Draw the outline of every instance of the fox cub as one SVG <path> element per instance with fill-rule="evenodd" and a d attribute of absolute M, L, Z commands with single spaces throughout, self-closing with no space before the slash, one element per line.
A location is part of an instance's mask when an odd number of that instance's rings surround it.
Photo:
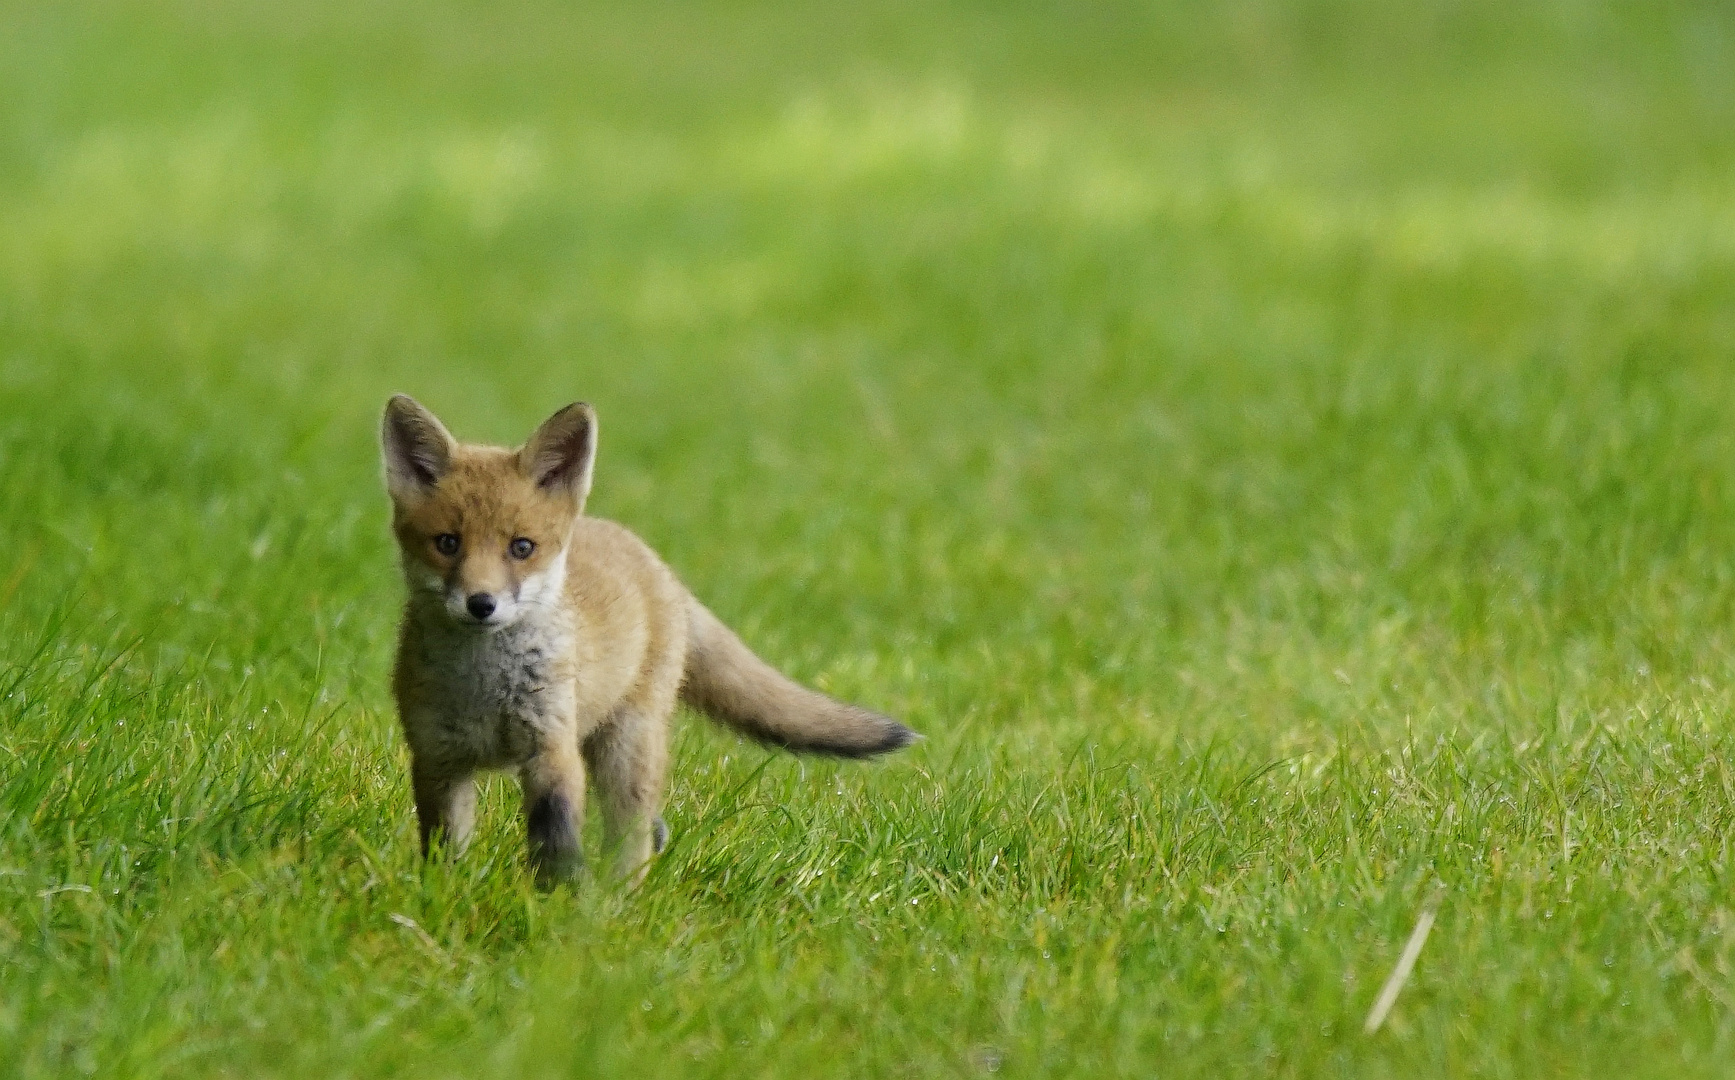
<path fill-rule="evenodd" d="M 516 769 L 521 781 L 530 861 L 544 886 L 574 875 L 582 866 L 579 840 L 588 775 L 601 801 L 606 841 L 620 876 L 637 881 L 668 837 L 661 817 L 670 717 L 679 700 L 762 742 L 799 751 L 863 758 L 907 746 L 917 735 L 898 721 L 803 688 L 762 661 L 686 590 L 667 566 L 627 528 L 582 514 L 591 483 L 597 440 L 595 411 L 583 402 L 559 410 L 518 450 L 457 443 L 435 416 L 408 396 L 392 397 L 381 425 L 385 476 L 408 589 L 393 686 L 412 761 L 412 782 L 424 855 L 435 842 L 462 851 L 473 827 L 477 770 Z"/>

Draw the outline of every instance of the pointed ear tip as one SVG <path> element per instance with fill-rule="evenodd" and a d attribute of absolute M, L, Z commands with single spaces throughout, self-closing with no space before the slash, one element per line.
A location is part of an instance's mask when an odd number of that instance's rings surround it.
<path fill-rule="evenodd" d="M 557 410 L 538 430 L 538 435 L 559 434 L 560 437 L 566 437 L 578 431 L 588 430 L 594 431 L 597 425 L 596 411 L 590 403 L 582 401 L 575 401 Z"/>

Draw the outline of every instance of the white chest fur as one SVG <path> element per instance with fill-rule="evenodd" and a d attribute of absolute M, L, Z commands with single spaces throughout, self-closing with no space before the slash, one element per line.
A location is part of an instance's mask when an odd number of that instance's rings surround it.
<path fill-rule="evenodd" d="M 569 622 L 552 613 L 538 612 L 496 632 L 458 625 L 433 628 L 418 644 L 424 710 L 422 738 L 434 744 L 441 756 L 480 768 L 513 767 L 529 759 L 543 740 L 571 721 L 574 698 L 572 655 L 573 635 Z"/>

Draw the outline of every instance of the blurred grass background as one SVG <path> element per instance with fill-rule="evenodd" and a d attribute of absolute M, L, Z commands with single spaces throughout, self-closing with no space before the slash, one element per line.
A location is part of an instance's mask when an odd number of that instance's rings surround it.
<path fill-rule="evenodd" d="M 1732 1043 L 1730 694 L 1735 384 L 1735 17 L 1722 3 L 1410 2 L 700 4 L 87 2 L 0 4 L 0 1063 L 15 1075 L 948 1074 L 1721 1075 Z M 679 842 L 639 895 L 530 893 L 506 784 L 486 790 L 481 848 L 460 866 L 420 868 L 385 677 L 399 594 L 373 439 L 379 407 L 396 390 L 416 393 L 464 437 L 513 442 L 571 398 L 598 404 L 603 442 L 593 511 L 636 528 L 769 659 L 833 692 L 899 713 L 930 737 L 911 755 L 864 769 L 772 756 L 684 722 L 669 814 Z M 1435 935 L 1386 1030 L 1366 1039 L 1359 1024 L 1436 881 L 1447 888 Z"/>

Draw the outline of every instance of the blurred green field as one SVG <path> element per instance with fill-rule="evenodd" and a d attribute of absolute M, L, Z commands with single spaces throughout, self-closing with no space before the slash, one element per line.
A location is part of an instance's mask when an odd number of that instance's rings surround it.
<path fill-rule="evenodd" d="M 665 4 L 0 0 L 0 1076 L 1723 1076 L 1735 1051 L 1735 422 L 1735 11 L 1718 2 L 1260 0 L 1078 3 Z M 603 433 L 593 511 L 636 528 L 769 660 L 834 693 L 903 716 L 928 741 L 868 767 L 773 755 L 683 718 L 668 816 L 677 840 L 641 891 L 533 892 L 507 780 L 485 787 L 479 845 L 459 864 L 422 867 L 386 679 L 400 590 L 373 440 L 379 408 L 394 390 L 415 393 L 467 438 L 512 441 L 574 397 L 597 404 Z M 1396 1010 L 1374 1036 L 1361 1025 L 1424 904 L 1440 895 L 1438 922 Z"/>

